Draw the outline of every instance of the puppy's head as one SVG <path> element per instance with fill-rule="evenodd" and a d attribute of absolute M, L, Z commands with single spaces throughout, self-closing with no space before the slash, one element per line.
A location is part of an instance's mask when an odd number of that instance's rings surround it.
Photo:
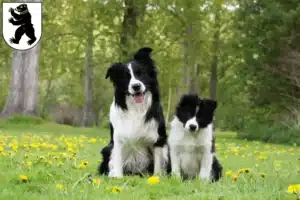
<path fill-rule="evenodd" d="M 130 62 L 125 64 L 121 63 L 115 63 L 111 65 L 107 71 L 106 78 L 110 78 L 113 83 L 116 90 L 125 94 L 132 97 L 135 103 L 143 103 L 144 99 L 145 92 L 152 92 L 153 84 L 157 78 L 156 69 L 154 65 L 154 61 L 151 59 L 151 55 L 152 49 L 147 47 L 139 49 L 134 55 L 134 59 Z"/>
<path fill-rule="evenodd" d="M 179 120 L 183 123 L 185 129 L 190 132 L 195 132 L 202 128 L 204 128 L 208 126 L 208 125 L 212 123 L 214 115 L 214 112 L 217 106 L 217 102 L 213 100 L 209 99 L 201 99 L 195 94 L 187 94 L 182 96 L 176 108 L 176 115 Z"/>

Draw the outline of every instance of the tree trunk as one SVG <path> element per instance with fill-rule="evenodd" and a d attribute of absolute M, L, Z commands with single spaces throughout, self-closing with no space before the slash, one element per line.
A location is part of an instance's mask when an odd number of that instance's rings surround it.
<path fill-rule="evenodd" d="M 199 94 L 200 87 L 199 84 L 199 66 L 198 64 L 194 64 L 193 73 L 191 75 L 191 80 L 189 92 L 190 91 L 191 93 L 195 93 Z"/>
<path fill-rule="evenodd" d="M 188 25 L 186 28 L 186 32 L 185 37 L 183 43 L 183 59 L 182 57 L 183 63 L 182 69 L 183 79 L 183 85 L 180 92 L 181 94 L 179 95 L 181 95 L 189 91 L 191 83 L 191 61 L 190 50 L 191 52 L 191 43 L 192 25 Z"/>
<path fill-rule="evenodd" d="M 212 49 L 213 56 L 212 57 L 211 69 L 210 88 L 210 97 L 214 100 L 216 100 L 217 90 L 217 76 L 218 58 L 219 45 L 220 35 L 220 8 L 218 7 L 216 7 L 215 16 L 215 30 Z"/>
<path fill-rule="evenodd" d="M 130 58 L 131 52 L 136 49 L 133 48 L 135 48 L 134 44 L 136 41 L 136 37 L 138 25 L 138 19 L 139 17 L 143 17 L 145 12 L 147 1 L 148 0 L 125 0 L 125 7 L 123 19 L 122 28 L 120 35 L 120 44 L 121 56 L 121 60 L 125 60 L 129 58 Z"/>
<path fill-rule="evenodd" d="M 39 66 L 40 44 L 38 44 L 34 47 L 26 51 L 21 51 L 15 50 L 13 54 L 12 61 L 12 69 L 11 84 L 5 107 L 2 112 L 2 116 L 8 117 L 15 114 L 33 115 L 38 116 L 38 82 Z"/>
<path fill-rule="evenodd" d="M 38 116 L 38 83 L 39 67 L 40 45 L 40 41 L 36 46 L 26 51 L 22 51 L 14 50 L 12 60 L 12 70 L 11 83 L 9 92 L 4 109 L 3 108 L 2 114 L 5 118 L 15 114 L 33 115 Z M 30 1 L 31 2 L 41 2 L 40 0 Z M 21 2 L 30 2 L 28 1 L 18 1 Z"/>
<path fill-rule="evenodd" d="M 84 92 L 85 96 L 85 102 L 83 112 L 83 116 L 82 125 L 85 126 L 92 126 L 93 124 L 94 119 L 93 112 L 93 89 L 92 85 L 93 79 L 93 44 L 94 40 L 93 35 L 93 22 L 89 22 L 92 24 L 89 27 L 88 33 L 87 44 L 85 59 L 85 88 Z M 91 17 L 93 17 L 93 11 L 91 11 Z M 93 10 L 92 7 L 91 10 Z"/>

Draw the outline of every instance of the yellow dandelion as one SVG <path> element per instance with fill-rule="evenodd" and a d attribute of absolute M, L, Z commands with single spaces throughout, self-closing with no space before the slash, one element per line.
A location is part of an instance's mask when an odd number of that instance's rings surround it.
<path fill-rule="evenodd" d="M 29 180 L 28 176 L 24 175 L 20 175 L 19 177 L 21 181 L 26 182 Z"/>
<path fill-rule="evenodd" d="M 289 185 L 288 188 L 288 193 L 300 193 L 300 184 L 291 184 L 293 185 Z"/>
<path fill-rule="evenodd" d="M 88 143 L 94 144 L 95 142 L 96 144 L 97 139 L 95 138 L 90 138 L 88 141 Z"/>
<path fill-rule="evenodd" d="M 245 173 L 249 173 L 250 171 L 250 169 L 248 168 L 243 168 L 241 169 L 240 169 L 238 173 L 240 174 Z"/>
<path fill-rule="evenodd" d="M 82 163 L 78 165 L 77 168 L 82 169 L 86 168 L 86 165 L 85 165 Z"/>
<path fill-rule="evenodd" d="M 235 173 L 234 172 L 231 176 L 233 182 L 234 180 L 234 182 L 238 179 L 239 175 L 240 174 Z"/>
<path fill-rule="evenodd" d="M 235 147 L 231 148 L 231 150 L 232 153 L 237 153 L 238 151 L 239 150 Z"/>
<path fill-rule="evenodd" d="M 266 174 L 265 176 L 265 173 L 260 173 L 260 177 L 265 178 Z"/>
<path fill-rule="evenodd" d="M 28 166 L 32 166 L 32 162 L 30 161 L 29 161 L 25 164 Z"/>
<path fill-rule="evenodd" d="M 63 188 L 65 187 L 61 184 L 56 184 L 56 188 L 60 189 L 61 190 L 65 189 Z"/>
<path fill-rule="evenodd" d="M 148 184 L 155 184 L 159 183 L 160 179 L 158 176 L 152 176 L 148 178 Z"/>
<path fill-rule="evenodd" d="M 267 160 L 267 156 L 260 155 L 259 158 L 261 160 Z"/>
<path fill-rule="evenodd" d="M 88 163 L 87 159 L 86 161 L 85 159 L 82 163 L 82 164 L 87 165 Z"/>
<path fill-rule="evenodd" d="M 64 158 L 67 158 L 67 153 L 63 152 L 59 154 Z"/>
<path fill-rule="evenodd" d="M 121 188 L 117 187 L 112 187 L 111 190 L 112 193 L 119 193 L 123 190 Z"/>
<path fill-rule="evenodd" d="M 101 180 L 99 179 L 93 179 L 93 184 L 99 185 L 100 183 L 101 185 Z"/>
<path fill-rule="evenodd" d="M 226 176 L 230 176 L 232 173 L 232 171 L 230 170 L 225 172 Z"/>

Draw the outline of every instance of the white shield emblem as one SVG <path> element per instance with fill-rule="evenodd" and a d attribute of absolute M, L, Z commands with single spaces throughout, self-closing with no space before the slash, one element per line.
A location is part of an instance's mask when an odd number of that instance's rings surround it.
<path fill-rule="evenodd" d="M 3 19 L 3 37 L 7 44 L 11 47 L 17 50 L 27 50 L 33 47 L 38 43 L 41 38 L 42 32 L 42 2 L 28 2 L 19 3 L 3 3 L 2 9 Z"/>

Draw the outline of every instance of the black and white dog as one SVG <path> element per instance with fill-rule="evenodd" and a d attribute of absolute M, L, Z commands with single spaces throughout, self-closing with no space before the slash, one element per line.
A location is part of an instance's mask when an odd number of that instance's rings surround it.
<path fill-rule="evenodd" d="M 108 174 L 109 177 L 123 177 L 123 175 L 148 174 L 157 174 L 163 172 L 168 166 L 168 156 L 167 137 L 164 117 L 162 107 L 160 103 L 160 95 L 156 69 L 155 64 L 151 57 L 152 48 L 145 47 L 140 49 L 136 52 L 132 61 L 126 64 L 120 63 L 115 63 L 111 65 L 107 71 L 106 78 L 110 78 L 114 86 L 114 99 L 110 109 L 110 132 L 111 136 L 110 143 L 100 151 L 104 159 L 99 167 L 99 174 Z"/>
<path fill-rule="evenodd" d="M 222 172 L 222 167 L 215 155 L 215 137 L 213 131 L 213 124 L 214 112 L 217 106 L 217 102 L 210 99 L 201 99 L 195 94 L 186 94 L 182 96 L 176 108 L 176 115 L 171 124 L 171 129 L 168 141 L 170 150 L 172 173 L 177 176 L 183 177 L 185 179 L 193 178 L 198 176 L 201 179 L 215 182 L 221 178 Z"/>

